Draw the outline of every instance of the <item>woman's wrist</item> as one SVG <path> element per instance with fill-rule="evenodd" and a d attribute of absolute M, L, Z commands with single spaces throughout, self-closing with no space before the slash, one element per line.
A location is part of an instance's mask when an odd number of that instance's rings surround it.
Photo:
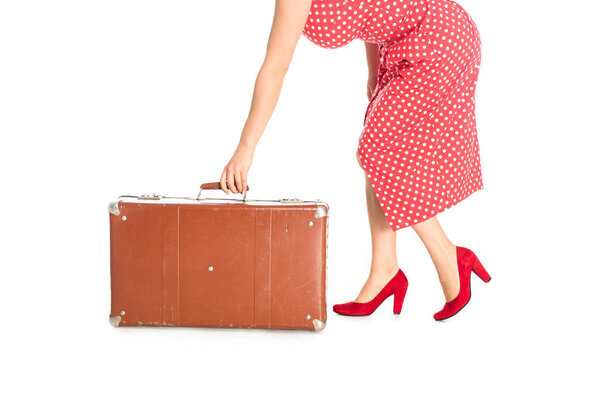
<path fill-rule="evenodd" d="M 239 151 L 244 151 L 252 153 L 254 152 L 256 146 L 254 144 L 246 142 L 242 140 L 240 140 L 237 147 Z"/>

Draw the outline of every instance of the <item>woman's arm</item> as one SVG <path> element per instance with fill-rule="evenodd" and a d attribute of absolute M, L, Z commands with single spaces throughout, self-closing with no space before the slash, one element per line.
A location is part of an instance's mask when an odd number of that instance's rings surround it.
<path fill-rule="evenodd" d="M 379 43 L 371 43 L 364 41 L 365 45 L 366 55 L 368 68 L 368 72 L 367 95 L 370 102 L 371 97 L 376 85 L 377 79 L 378 70 L 380 62 L 379 57 Z"/>
<path fill-rule="evenodd" d="M 280 95 L 281 89 L 296 46 L 306 23 L 312 2 L 311 0 L 276 0 L 273 23 L 267 45 L 265 58 L 256 78 L 250 109 L 247 119 L 242 131 L 239 143 L 231 159 L 224 169 L 220 181 L 222 190 L 226 192 L 245 193 L 247 189 L 247 174 L 250 167 L 255 148 L 272 114 Z"/>

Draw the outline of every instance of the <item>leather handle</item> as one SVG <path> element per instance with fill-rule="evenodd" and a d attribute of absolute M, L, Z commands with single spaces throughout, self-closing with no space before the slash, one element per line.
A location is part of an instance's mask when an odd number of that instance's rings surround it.
<path fill-rule="evenodd" d="M 221 189 L 221 185 L 219 181 L 215 182 L 204 183 L 200 185 L 200 189 L 203 190 L 217 190 Z M 249 186 L 247 184 L 246 189 L 247 190 L 249 190 Z"/>
<path fill-rule="evenodd" d="M 203 190 L 217 190 L 221 189 L 221 185 L 219 181 L 215 182 L 203 183 L 200 186 L 200 190 L 197 196 L 196 200 L 201 200 L 201 194 Z M 246 199 L 247 191 L 249 190 L 249 186 L 246 186 L 246 191 L 243 195 L 243 200 L 245 203 Z"/>

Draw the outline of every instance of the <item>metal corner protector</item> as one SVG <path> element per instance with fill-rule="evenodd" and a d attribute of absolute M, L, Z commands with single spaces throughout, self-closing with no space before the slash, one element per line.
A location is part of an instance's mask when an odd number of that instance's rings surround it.
<path fill-rule="evenodd" d="M 117 216 L 120 215 L 119 205 L 119 201 L 114 201 L 109 203 L 108 208 L 109 213 Z"/>
<path fill-rule="evenodd" d="M 325 329 L 326 323 L 317 319 L 313 319 L 313 321 L 314 331 L 319 332 Z"/>
<path fill-rule="evenodd" d="M 121 318 L 121 316 L 109 316 L 109 321 L 112 326 L 115 327 L 115 328 L 120 326 Z"/>

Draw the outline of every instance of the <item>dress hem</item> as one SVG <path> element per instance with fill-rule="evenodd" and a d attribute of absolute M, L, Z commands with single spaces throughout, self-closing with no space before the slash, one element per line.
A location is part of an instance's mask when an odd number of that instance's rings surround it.
<path fill-rule="evenodd" d="M 399 230 L 404 228 L 408 228 L 421 222 L 423 222 L 444 212 L 452 208 L 460 203 L 464 200 L 470 197 L 475 193 L 484 189 L 483 185 L 479 185 L 473 189 L 461 198 L 452 203 L 445 206 L 444 208 L 440 209 L 435 213 L 422 216 L 415 221 L 414 220 L 407 225 L 399 226 L 398 228 L 394 227 L 398 224 L 389 218 L 389 215 L 385 215 L 389 225 L 395 232 Z M 383 204 L 379 203 L 382 208 L 383 211 Z"/>

